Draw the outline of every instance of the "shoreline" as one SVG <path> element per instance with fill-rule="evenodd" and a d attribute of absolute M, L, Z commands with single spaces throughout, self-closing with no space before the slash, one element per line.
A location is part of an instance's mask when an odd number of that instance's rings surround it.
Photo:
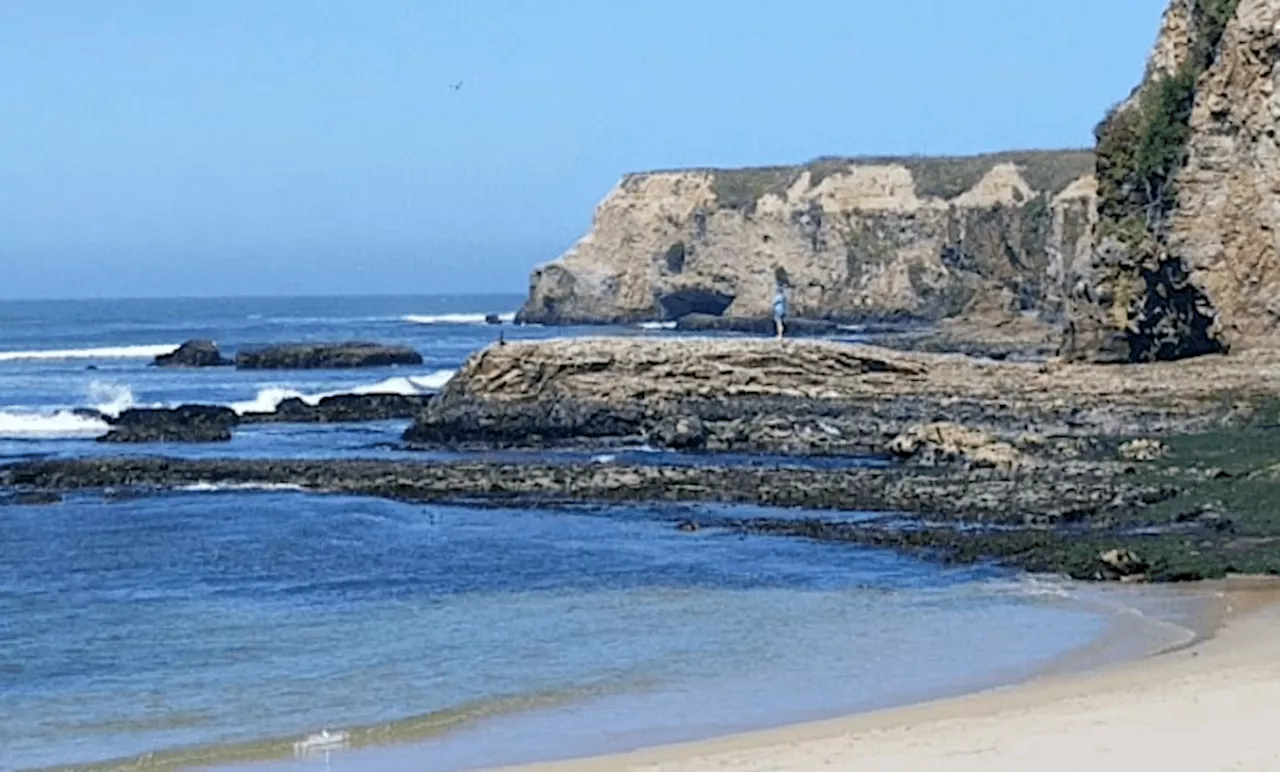
<path fill-rule="evenodd" d="M 619 693 L 622 703 L 603 695 L 599 698 L 492 716 L 479 723 L 464 722 L 432 737 L 402 738 L 398 741 L 363 743 L 325 758 L 335 771 L 354 770 L 381 772 L 457 769 L 546 770 L 611 769 L 614 761 L 672 749 L 698 748 L 740 738 L 750 738 L 851 719 L 824 710 L 805 717 L 792 713 L 781 724 L 752 721 L 736 724 L 707 724 L 680 738 L 670 727 L 655 723 L 646 728 L 592 724 L 592 730 L 612 739 L 585 743 L 583 732 L 575 730 L 573 743 L 581 756 L 556 761 L 554 746 L 539 742 L 526 746 L 530 737 L 557 733 L 556 729 L 591 721 L 592 714 L 641 711 L 649 695 Z M 851 717 L 871 716 L 981 694 L 1014 690 L 1045 679 L 1124 665 L 1200 643 L 1212 636 L 1220 622 L 1220 603 L 1214 584 L 1156 587 L 1093 587 L 1077 582 L 1040 584 L 1040 578 L 1023 577 L 1033 588 L 1025 596 L 1063 610 L 1073 610 L 1104 619 L 1104 628 L 1089 640 L 1042 662 L 996 669 L 978 678 L 889 698 L 886 702 L 854 708 Z M 300 760 L 265 760 L 213 767 L 218 772 L 293 772 L 307 768 Z M 490 744 L 525 746 L 519 762 L 503 761 L 483 749 Z"/>
<path fill-rule="evenodd" d="M 1210 606 L 1206 634 L 1140 658 L 1096 667 L 1045 673 L 1012 685 L 897 708 L 695 742 L 652 747 L 614 755 L 493 768 L 488 772 L 679 772 L 715 768 L 739 770 L 797 770 L 841 768 L 879 764 L 875 769 L 1020 770 L 1074 770 L 1087 763 L 1100 770 L 1144 768 L 1159 764 L 1196 770 L 1262 768 L 1280 758 L 1280 739 L 1270 732 L 1267 707 L 1280 695 L 1280 579 L 1244 576 L 1200 583 L 1199 588 L 1215 593 L 1221 602 Z"/>
<path fill-rule="evenodd" d="M 736 737 L 751 737 L 844 719 L 835 716 L 864 716 L 981 693 L 1014 689 L 1049 676 L 1112 666 L 1196 643 L 1211 635 L 1218 623 L 1218 605 L 1211 588 L 1196 584 L 1176 586 L 1094 586 L 1067 580 L 1026 576 L 992 586 L 997 594 L 1014 593 L 1026 601 L 1103 620 L 1096 633 L 1045 660 L 1001 666 L 975 678 L 965 678 L 921 690 L 910 689 L 880 701 L 851 701 L 846 708 L 803 710 L 777 703 L 770 714 L 680 728 L 661 720 L 643 725 L 624 720 L 621 725 L 589 718 L 601 711 L 618 716 L 654 710 L 651 693 L 606 692 L 562 702 L 549 695 L 533 700 L 505 700 L 502 709 L 495 711 L 466 706 L 378 725 L 330 725 L 344 739 L 325 760 L 336 770 L 369 770 L 389 772 L 412 769 L 487 769 L 493 764 L 536 764 L 528 769 L 558 770 L 562 764 L 591 763 L 557 759 L 556 744 L 528 743 L 529 738 L 586 721 L 611 739 L 602 744 L 575 729 L 571 743 L 580 759 L 603 753 L 642 754 L 646 749 L 696 747 Z M 208 769 L 220 772 L 292 772 L 309 769 L 314 755 L 297 756 L 297 747 L 320 736 L 313 732 L 238 743 L 158 750 L 139 756 L 55 768 L 99 771 L 131 769 Z M 516 755 L 496 756 L 483 749 L 491 743 L 524 747 Z M 452 759 L 459 764 L 441 763 L 440 758 Z"/>

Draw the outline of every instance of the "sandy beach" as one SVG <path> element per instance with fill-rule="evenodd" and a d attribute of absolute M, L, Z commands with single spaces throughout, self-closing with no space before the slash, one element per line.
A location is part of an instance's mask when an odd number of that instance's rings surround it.
<path fill-rule="evenodd" d="M 609 757 L 520 768 L 525 772 L 662 772 L 862 769 L 889 772 L 897 770 L 1016 771 L 1171 769 L 1202 771 L 1280 770 L 1280 733 L 1275 730 L 1276 707 L 1280 700 L 1280 585 L 1269 581 L 1232 580 L 1222 584 L 1223 622 L 1215 635 L 1197 644 L 1133 663 L 1084 674 L 1042 678 L 1019 686 L 894 710 L 692 744 L 666 747 Z"/>

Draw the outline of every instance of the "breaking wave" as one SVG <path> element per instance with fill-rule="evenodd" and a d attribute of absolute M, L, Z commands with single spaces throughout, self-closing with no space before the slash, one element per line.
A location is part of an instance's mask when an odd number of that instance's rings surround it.
<path fill-rule="evenodd" d="M 47 412 L 23 410 L 0 410 L 0 439 L 40 439 L 61 438 L 74 439 L 79 438 L 92 439 L 106 433 L 110 428 L 104 420 L 89 415 L 65 411 Z"/>
<path fill-rule="evenodd" d="M 146 345 L 92 348 L 25 351 L 0 351 L 0 362 L 49 360 L 88 359 L 147 359 L 174 352 L 178 349 L 178 344 L 162 344 L 158 345 Z"/>
<path fill-rule="evenodd" d="M 114 417 L 137 404 L 131 389 L 124 385 L 95 381 L 88 387 L 88 400 L 93 407 L 89 410 L 81 412 L 66 409 L 48 410 L 25 408 L 0 409 L 0 439 L 91 439 L 105 434 L 110 428 L 103 416 Z M 102 415 L 94 415 L 94 411 Z"/>
<path fill-rule="evenodd" d="M 434 325 L 448 324 L 467 325 L 481 325 L 486 324 L 486 313 L 474 314 L 454 313 L 452 314 L 428 315 L 408 315 L 401 317 L 402 321 L 415 324 Z M 514 322 L 516 313 L 510 312 L 497 315 L 499 320 L 506 325 Z"/>
<path fill-rule="evenodd" d="M 380 382 L 327 392 L 306 394 L 296 389 L 280 386 L 271 386 L 264 388 L 251 400 L 234 402 L 229 405 L 237 414 L 273 412 L 287 399 L 299 399 L 309 405 L 317 405 L 323 398 L 344 395 L 393 395 L 412 396 L 430 393 L 438 390 L 455 374 L 455 370 L 440 370 L 423 376 L 397 376 Z"/>
<path fill-rule="evenodd" d="M 662 330 L 674 330 L 678 328 L 678 323 L 674 321 L 654 321 L 650 322 L 642 322 L 637 325 L 640 329 L 653 331 Z"/>

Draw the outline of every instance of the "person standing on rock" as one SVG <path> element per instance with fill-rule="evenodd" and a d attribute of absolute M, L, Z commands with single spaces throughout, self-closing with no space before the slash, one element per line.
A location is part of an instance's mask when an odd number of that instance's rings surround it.
<path fill-rule="evenodd" d="M 787 313 L 787 303 L 786 286 L 782 281 L 778 281 L 775 286 L 775 292 L 773 300 L 773 318 L 774 320 L 777 337 L 780 341 L 784 337 L 785 320 Z"/>

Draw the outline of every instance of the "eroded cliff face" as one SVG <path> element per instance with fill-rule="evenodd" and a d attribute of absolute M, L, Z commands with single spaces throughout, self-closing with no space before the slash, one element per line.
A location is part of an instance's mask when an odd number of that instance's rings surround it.
<path fill-rule="evenodd" d="M 1064 308 L 1066 281 L 1089 256 L 1094 209 L 1093 158 L 1087 151 L 1015 153 L 956 159 L 824 159 L 804 166 L 737 170 L 694 170 L 626 176 L 597 208 L 591 231 L 561 258 L 534 270 L 522 321 L 552 323 L 669 320 L 693 312 L 749 317 L 769 316 L 776 276 L 784 275 L 791 287 L 792 313 L 798 316 L 841 319 L 909 317 L 936 319 L 964 314 L 1033 312 L 1053 320 Z"/>
<path fill-rule="evenodd" d="M 1280 243 L 1275 232 L 1280 219 L 1280 113 L 1275 65 L 1280 48 L 1280 0 L 1176 0 L 1169 8 L 1143 84 L 1099 126 L 1098 175 L 1100 179 L 1098 245 L 1092 260 L 1079 271 L 1073 288 L 1064 351 L 1074 358 L 1101 361 L 1168 359 L 1225 351 L 1230 345 L 1280 332 Z"/>

